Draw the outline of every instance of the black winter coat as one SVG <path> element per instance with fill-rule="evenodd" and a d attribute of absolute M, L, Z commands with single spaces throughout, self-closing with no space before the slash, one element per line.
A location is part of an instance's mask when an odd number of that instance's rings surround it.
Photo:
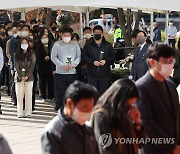
<path fill-rule="evenodd" d="M 60 111 L 59 109 L 59 112 L 57 116 L 48 124 L 43 134 L 41 139 L 42 151 L 43 154 L 99 154 L 98 147 L 95 139 L 94 134 L 91 128 L 85 125 L 81 126 L 77 123 L 71 119 L 64 115 L 62 110 Z"/>
<path fill-rule="evenodd" d="M 87 62 L 87 74 L 93 76 L 108 76 L 112 73 L 111 72 L 110 66 L 114 63 L 115 59 L 115 52 L 111 44 L 106 41 L 103 39 L 101 46 L 102 47 L 98 47 L 94 40 L 87 43 L 86 44 L 83 50 L 82 55 L 82 59 L 86 64 Z M 106 64 L 103 66 L 98 67 L 94 65 L 94 61 L 99 61 L 100 57 L 101 50 L 103 52 L 104 52 L 102 60 L 106 60 Z"/>
<path fill-rule="evenodd" d="M 36 49 L 37 51 L 37 66 L 38 74 L 41 75 L 48 75 L 52 74 L 51 67 L 51 60 L 47 61 L 45 61 L 45 57 L 47 56 L 51 57 L 51 46 L 49 43 L 48 48 L 48 54 L 46 51 L 44 45 L 40 42 L 38 42 L 38 45 Z"/>

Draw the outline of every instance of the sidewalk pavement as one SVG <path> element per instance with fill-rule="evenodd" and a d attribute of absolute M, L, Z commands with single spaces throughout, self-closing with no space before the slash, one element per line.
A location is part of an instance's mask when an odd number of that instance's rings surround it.
<path fill-rule="evenodd" d="M 36 110 L 33 113 L 31 118 L 26 118 L 18 119 L 17 116 L 17 111 L 16 107 L 13 107 L 11 103 L 12 103 L 10 97 L 6 96 L 2 96 L 2 98 L 0 102 L 1 104 L 3 114 L 1 115 L 0 116 L 0 132 L 6 137 L 13 152 L 13 154 L 42 154 L 41 149 L 40 138 L 44 128 L 46 125 L 56 114 L 52 103 L 41 103 L 38 99 L 36 102 L 36 107 L 35 105 Z"/>

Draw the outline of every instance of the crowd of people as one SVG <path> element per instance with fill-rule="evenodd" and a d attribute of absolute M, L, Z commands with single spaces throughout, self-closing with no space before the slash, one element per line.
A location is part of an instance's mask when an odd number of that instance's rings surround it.
<path fill-rule="evenodd" d="M 115 52 L 111 44 L 106 41 L 102 27 L 98 25 L 93 28 L 87 27 L 83 29 L 84 38 L 81 41 L 78 34 L 73 32 L 72 28 L 65 26 L 59 29 L 56 22 L 52 22 L 49 29 L 45 27 L 40 27 L 34 19 L 29 26 L 23 20 L 18 23 L 7 22 L 5 25 L 0 27 L 0 59 L 2 62 L 2 76 L 1 85 L 7 84 L 7 94 L 11 96 L 14 106 L 17 106 L 17 118 L 31 118 L 32 113 L 35 109 L 35 97 L 37 91 L 43 102 L 55 102 L 55 108 L 58 112 L 57 116 L 48 124 L 43 133 L 41 140 L 42 150 L 43 154 L 70 154 L 74 153 L 83 154 L 138 154 L 140 148 L 142 153 L 147 154 L 180 154 L 180 107 L 178 94 L 176 88 L 179 84 L 180 80 L 178 74 L 180 66 L 179 63 L 179 49 L 176 53 L 171 42 L 172 47 L 159 41 L 151 44 L 145 32 L 140 30 L 134 30 L 132 33 L 132 41 L 135 47 L 134 56 L 131 73 L 129 79 L 121 79 L 111 84 L 111 66 L 115 61 Z M 130 144 L 121 144 L 116 142 L 116 139 L 124 138 L 145 139 L 150 138 L 148 143 L 137 142 Z M 166 139 L 174 139 L 172 143 L 161 143 L 153 144 L 152 140 L 161 138 Z M 174 77 L 170 80 L 169 78 L 173 71 L 175 68 Z M 177 47 L 180 49 L 180 39 Z M 173 33 L 169 37 L 173 38 Z M 7 141 L 2 137 L 5 142 Z"/>

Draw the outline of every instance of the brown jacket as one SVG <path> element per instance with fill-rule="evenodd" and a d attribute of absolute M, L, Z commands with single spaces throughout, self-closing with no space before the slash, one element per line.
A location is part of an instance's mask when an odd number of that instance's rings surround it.
<path fill-rule="evenodd" d="M 99 148 L 100 154 L 138 154 L 138 149 L 142 148 L 143 145 L 141 144 L 119 144 L 121 143 L 116 144 L 114 138 L 127 138 L 123 135 L 125 135 L 121 130 L 120 132 L 120 128 L 115 129 L 111 128 L 112 124 L 111 125 L 111 120 L 109 116 L 109 114 L 107 110 L 103 108 L 100 109 L 94 112 L 91 118 L 91 125 L 94 130 L 96 140 L 99 142 Z M 128 134 L 129 138 L 144 139 L 145 137 L 145 131 L 143 127 L 142 130 L 138 131 L 136 131 L 133 124 L 131 119 L 128 117 L 124 118 L 127 119 L 121 124 L 126 126 L 128 131 L 129 131 Z M 102 146 L 100 142 L 100 137 L 105 134 L 112 134 L 109 136 L 111 136 L 110 138 L 112 138 L 112 143 L 111 145 L 104 148 L 102 148 Z M 106 141 L 109 140 L 109 137 L 108 139 L 106 137 Z M 105 141 L 104 139 L 103 142 Z"/>
<path fill-rule="evenodd" d="M 28 78 L 27 82 L 35 80 L 34 79 L 33 74 L 36 62 L 36 56 L 34 52 L 32 52 L 32 59 L 31 61 L 27 61 L 26 57 L 24 61 L 18 60 L 15 58 L 15 63 L 14 61 L 15 65 L 14 64 L 15 68 L 15 71 L 16 69 L 15 74 L 15 82 L 21 82 L 22 80 L 21 78 L 23 77 L 22 73 L 22 69 L 25 69 L 26 71 L 26 75 Z"/>

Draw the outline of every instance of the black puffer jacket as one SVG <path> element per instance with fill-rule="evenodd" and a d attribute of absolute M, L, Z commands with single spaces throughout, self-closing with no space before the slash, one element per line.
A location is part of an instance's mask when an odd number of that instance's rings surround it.
<path fill-rule="evenodd" d="M 62 109 L 58 114 L 47 126 L 44 133 L 43 134 L 41 140 L 42 150 L 43 154 L 99 154 L 98 148 L 92 129 L 87 126 L 81 126 L 71 119 L 64 115 Z"/>
<path fill-rule="evenodd" d="M 87 43 L 86 44 L 83 50 L 82 56 L 82 60 L 86 63 L 87 63 L 87 74 L 93 76 L 108 76 L 112 73 L 111 72 L 110 66 L 114 63 L 115 59 L 115 52 L 111 44 L 109 43 L 108 43 L 104 38 L 100 47 L 98 47 L 94 40 L 91 41 Z M 94 65 L 94 61 L 99 61 L 100 57 L 101 50 L 104 53 L 103 56 L 102 60 L 106 60 L 106 64 L 103 66 L 98 67 Z"/>

